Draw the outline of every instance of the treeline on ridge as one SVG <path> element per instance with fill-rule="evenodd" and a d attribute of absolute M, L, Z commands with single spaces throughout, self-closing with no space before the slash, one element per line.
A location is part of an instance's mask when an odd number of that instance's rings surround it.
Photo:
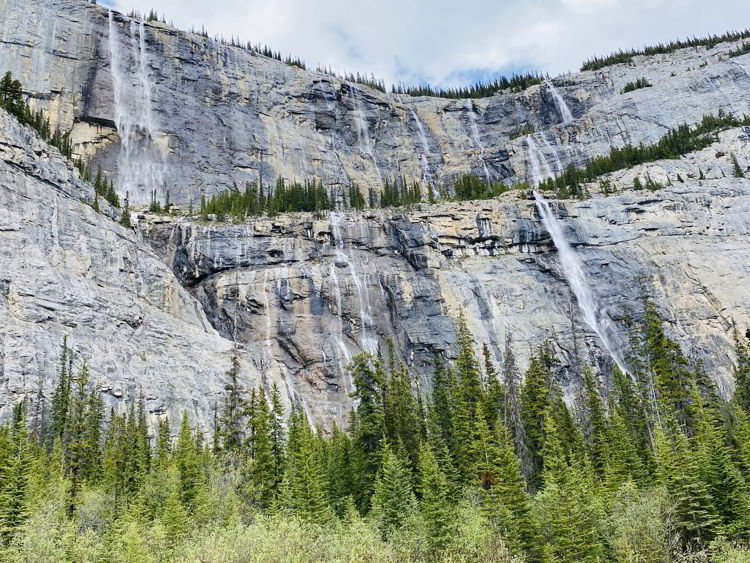
<path fill-rule="evenodd" d="M 632 62 L 633 56 L 667 54 L 683 48 L 703 46 L 711 49 L 720 43 L 750 38 L 750 28 L 742 31 L 729 32 L 719 35 L 711 35 L 703 37 L 694 37 L 690 39 L 673 41 L 645 47 L 639 49 L 621 50 L 602 57 L 594 57 L 585 61 L 581 67 L 581 71 L 596 70 L 612 65 Z"/>
<path fill-rule="evenodd" d="M 683 155 L 705 148 L 717 140 L 716 135 L 718 131 L 729 128 L 750 125 L 750 116 L 746 115 L 739 119 L 720 109 L 717 115 L 704 115 L 701 122 L 692 127 L 687 124 L 683 124 L 668 132 L 658 141 L 651 145 L 640 144 L 636 146 L 630 145 L 611 149 L 609 154 L 592 158 L 584 167 L 578 168 L 572 163 L 562 173 L 539 184 L 539 190 L 555 191 L 558 198 L 585 197 L 584 184 L 608 173 L 633 167 L 637 165 L 664 159 L 676 159 Z"/>

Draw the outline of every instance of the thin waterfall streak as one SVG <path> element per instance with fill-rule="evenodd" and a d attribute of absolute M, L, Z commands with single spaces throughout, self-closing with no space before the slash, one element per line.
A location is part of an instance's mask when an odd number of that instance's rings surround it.
<path fill-rule="evenodd" d="M 586 279 L 581 259 L 571 246 L 564 235 L 563 226 L 552 211 L 548 202 L 538 193 L 534 192 L 535 203 L 543 222 L 555 245 L 566 278 L 586 322 L 599 338 L 607 352 L 623 373 L 628 373 L 622 357 L 610 335 L 612 329 L 610 320 L 600 312 L 601 308 L 597 298 Z"/>
<path fill-rule="evenodd" d="M 480 150 L 479 157 L 482 164 L 488 187 L 490 184 L 490 174 L 484 156 L 485 150 L 480 138 L 475 115 L 474 106 L 470 99 L 466 103 L 466 108 L 468 112 L 473 140 L 476 146 Z"/>

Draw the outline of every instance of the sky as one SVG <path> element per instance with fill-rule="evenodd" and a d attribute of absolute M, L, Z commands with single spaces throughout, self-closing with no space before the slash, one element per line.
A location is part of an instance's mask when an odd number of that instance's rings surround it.
<path fill-rule="evenodd" d="M 750 8 L 745 0 L 319 0 L 118 0 L 104 0 L 120 11 L 136 10 L 146 14 L 152 8 L 182 29 L 205 27 L 210 34 L 267 44 L 274 50 L 303 59 L 309 67 L 328 66 L 340 72 L 372 73 L 389 84 L 398 83 L 456 87 L 500 74 L 537 70 L 555 76 L 578 69 L 585 59 L 617 50 L 697 35 L 705 35 L 750 27 Z"/>

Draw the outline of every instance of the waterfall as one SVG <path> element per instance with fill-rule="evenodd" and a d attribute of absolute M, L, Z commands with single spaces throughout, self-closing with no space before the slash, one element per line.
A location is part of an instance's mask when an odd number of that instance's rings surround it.
<path fill-rule="evenodd" d="M 530 182 L 533 187 L 537 187 L 541 182 L 549 178 L 554 177 L 554 174 L 548 163 L 546 158 L 535 141 L 532 134 L 526 138 L 528 166 L 531 178 Z"/>
<path fill-rule="evenodd" d="M 544 80 L 553 98 L 554 102 L 563 124 L 569 124 L 573 119 L 572 114 L 567 104 L 550 80 Z"/>
<path fill-rule="evenodd" d="M 332 212 L 330 216 L 332 234 L 333 234 L 336 251 L 336 261 L 344 263 L 349 267 L 350 274 L 357 291 L 361 329 L 360 344 L 363 351 L 373 355 L 377 353 L 378 345 L 377 339 L 372 328 L 374 324 L 366 277 L 364 283 L 357 271 L 357 260 L 345 251 L 343 239 L 341 234 L 340 219 L 337 213 Z M 339 314 L 341 313 L 340 296 L 339 297 Z"/>
<path fill-rule="evenodd" d="M 422 123 L 416 111 L 412 108 L 409 109 L 416 123 L 419 133 L 423 151 L 420 158 L 423 175 L 423 180 L 432 186 L 434 195 L 439 198 L 440 196 L 439 189 L 435 185 L 430 171 L 428 157 L 430 153 L 430 150 L 425 131 Z"/>
<path fill-rule="evenodd" d="M 541 137 L 543 144 L 552 155 L 554 159 L 555 169 L 552 171 L 555 176 L 560 174 L 565 169 L 560 159 L 558 154 L 557 147 L 552 145 L 547 138 L 547 134 L 543 131 L 539 133 Z"/>
<path fill-rule="evenodd" d="M 482 164 L 485 174 L 487 185 L 490 186 L 490 174 L 484 158 L 484 147 L 481 142 L 476 122 L 474 107 L 471 100 L 467 100 L 466 107 L 468 111 L 472 135 L 476 147 L 480 149 L 479 158 Z"/>
<path fill-rule="evenodd" d="M 581 259 L 568 242 L 564 235 L 562 224 L 553 213 L 548 202 L 538 193 L 534 192 L 535 203 L 546 229 L 550 235 L 558 251 L 560 262 L 569 285 L 574 294 L 585 321 L 597 335 L 608 353 L 623 373 L 627 373 L 623 360 L 610 336 L 612 330 L 611 321 L 600 312 L 601 308 L 596 297 L 586 279 Z"/>
<path fill-rule="evenodd" d="M 109 40 L 110 61 L 115 109 L 115 122 L 120 141 L 120 148 L 117 159 L 118 191 L 139 203 L 145 203 L 150 201 L 152 190 L 162 190 L 164 183 L 164 165 L 161 153 L 155 142 L 156 125 L 154 121 L 152 107 L 152 87 L 148 69 L 148 58 L 146 50 L 146 33 L 144 23 L 131 20 L 129 26 L 130 47 L 123 54 L 118 36 L 118 29 L 112 10 L 109 10 Z M 130 75 L 135 72 L 135 79 Z"/>
<path fill-rule="evenodd" d="M 375 167 L 378 179 L 379 185 L 383 185 L 381 173 L 372 149 L 369 133 L 369 127 L 364 117 L 364 113 L 361 107 L 357 91 L 350 82 L 346 82 L 349 86 L 350 95 L 354 101 L 355 119 L 355 123 L 357 131 L 357 137 L 359 148 L 369 155 L 373 162 Z"/>

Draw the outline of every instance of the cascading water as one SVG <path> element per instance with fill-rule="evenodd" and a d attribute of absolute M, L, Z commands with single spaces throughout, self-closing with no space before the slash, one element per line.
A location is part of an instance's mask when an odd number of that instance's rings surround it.
<path fill-rule="evenodd" d="M 563 124 L 569 124 L 573 119 L 572 113 L 565 101 L 553 85 L 551 81 L 547 80 L 545 82 L 553 98 L 554 102 Z"/>
<path fill-rule="evenodd" d="M 434 183 L 430 170 L 428 157 L 430 153 L 429 145 L 423 125 L 418 115 L 414 109 L 410 107 L 410 111 L 416 123 L 418 129 L 423 150 L 420 158 L 423 174 L 423 180 L 432 186 L 434 195 L 439 198 L 440 196 L 439 189 Z"/>
<path fill-rule="evenodd" d="M 558 175 L 562 173 L 564 167 L 560 158 L 558 154 L 557 145 L 553 146 L 549 141 L 545 132 L 543 131 L 539 133 L 541 137 L 543 144 L 547 150 L 552 156 L 554 160 L 553 162 L 554 166 L 553 174 Z"/>
<path fill-rule="evenodd" d="M 339 214 L 332 212 L 330 217 L 332 233 L 336 251 L 336 262 L 346 264 L 349 268 L 350 274 L 357 291 L 361 327 L 360 344 L 363 351 L 373 355 L 377 353 L 378 346 L 377 339 L 374 333 L 374 326 L 371 303 L 369 297 L 369 291 L 366 285 L 360 277 L 357 268 L 357 262 L 355 258 L 346 252 L 341 231 Z M 341 301 L 339 296 L 339 315 L 341 311 Z"/>
<path fill-rule="evenodd" d="M 538 193 L 534 192 L 535 203 L 544 225 L 551 237 L 558 251 L 560 262 L 569 285 L 574 294 L 585 321 L 597 335 L 608 353 L 623 373 L 627 373 L 623 360 L 610 336 L 612 329 L 610 320 L 600 312 L 600 308 L 595 295 L 587 281 L 580 258 L 565 238 L 562 225 L 552 211 L 548 202 Z"/>
<path fill-rule="evenodd" d="M 373 152 L 370 140 L 369 132 L 369 128 L 359 101 L 358 92 L 351 83 L 347 82 L 355 110 L 354 114 L 357 133 L 358 144 L 361 150 L 368 154 L 373 162 L 377 174 L 379 185 L 383 185 L 381 173 L 376 159 Z"/>
<path fill-rule="evenodd" d="M 490 174 L 484 158 L 484 154 L 485 150 L 483 145 L 481 142 L 476 121 L 473 103 L 471 100 L 467 100 L 466 105 L 468 112 L 472 135 L 475 145 L 480 150 L 479 157 L 482 164 L 485 174 L 487 185 L 490 186 Z"/>
<path fill-rule="evenodd" d="M 118 190 L 122 195 L 127 194 L 134 202 L 143 203 L 150 201 L 152 190 L 162 191 L 164 183 L 164 164 L 161 152 L 155 144 L 156 125 L 153 118 L 151 81 L 148 70 L 148 58 L 146 50 L 146 33 L 144 23 L 131 20 L 129 26 L 130 47 L 126 53 L 121 52 L 117 26 L 111 9 L 109 15 L 109 41 L 110 61 L 115 109 L 115 122 L 120 141 L 120 149 L 117 160 Z"/>
<path fill-rule="evenodd" d="M 528 164 L 529 162 L 530 182 L 533 187 L 536 187 L 543 181 L 555 175 L 549 165 L 545 156 L 535 141 L 533 136 L 531 135 L 526 138 Z"/>

